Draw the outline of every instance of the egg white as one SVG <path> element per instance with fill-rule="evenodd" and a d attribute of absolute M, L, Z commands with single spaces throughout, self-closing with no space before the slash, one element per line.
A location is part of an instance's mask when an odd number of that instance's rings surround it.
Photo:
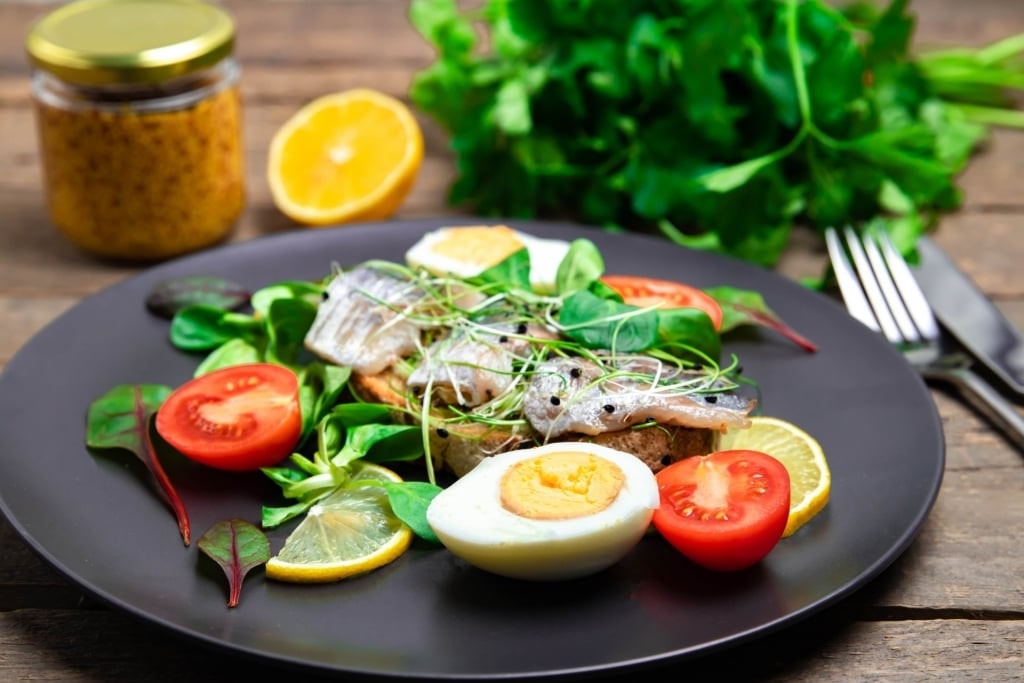
<path fill-rule="evenodd" d="M 561 580 L 593 574 L 619 561 L 634 548 L 647 531 L 659 499 L 657 483 L 651 470 L 632 454 L 589 443 L 567 442 L 508 452 L 489 457 L 434 498 L 427 510 L 427 521 L 447 549 L 471 565 L 498 575 L 526 580 Z M 501 478 L 515 463 L 558 450 L 588 453 L 616 463 L 625 475 L 624 486 L 610 506 L 592 514 L 571 519 L 541 520 L 522 517 L 504 508 L 500 501 Z"/>
<path fill-rule="evenodd" d="M 461 278 L 468 278 L 479 274 L 497 262 L 467 262 L 436 252 L 435 247 L 450 237 L 454 232 L 458 236 L 459 227 L 446 227 L 424 234 L 405 254 L 407 264 L 414 268 L 422 268 L 435 275 L 442 276 L 449 275 Z M 539 293 L 551 293 L 555 292 L 558 267 L 568 252 L 571 243 L 564 240 L 536 237 L 513 229 L 514 234 L 527 250 L 531 262 L 530 279 L 532 288 Z"/>

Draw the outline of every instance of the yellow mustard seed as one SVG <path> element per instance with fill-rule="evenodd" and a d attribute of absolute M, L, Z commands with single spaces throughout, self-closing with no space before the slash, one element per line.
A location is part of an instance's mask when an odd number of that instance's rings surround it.
<path fill-rule="evenodd" d="M 40 102 L 36 105 L 49 212 L 57 228 L 73 243 L 89 251 L 111 258 L 153 260 L 176 256 L 215 244 L 229 234 L 244 205 L 244 166 L 240 135 L 240 100 L 237 86 L 222 90 L 186 110 L 156 112 L 68 110 Z"/>

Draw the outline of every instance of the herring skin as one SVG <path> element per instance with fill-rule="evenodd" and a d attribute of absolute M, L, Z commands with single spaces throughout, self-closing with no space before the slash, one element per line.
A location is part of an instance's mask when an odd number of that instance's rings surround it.
<path fill-rule="evenodd" d="M 362 266 L 349 271 L 340 273 L 333 278 L 326 289 L 326 299 L 319 305 L 316 317 L 304 340 L 306 347 L 319 357 L 341 366 L 350 366 L 353 371 L 371 375 L 382 371 L 415 351 L 419 342 L 422 326 L 404 312 L 413 309 L 423 298 L 423 292 L 409 281 L 396 278 L 367 266 Z"/>
<path fill-rule="evenodd" d="M 749 426 L 749 414 L 756 404 L 754 400 L 721 389 L 720 384 L 702 374 L 678 369 L 650 357 L 634 356 L 601 364 L 585 358 L 553 358 L 539 365 L 528 387 L 524 404 L 524 412 L 532 427 L 546 439 L 553 439 L 571 433 L 593 435 L 622 430 L 649 421 L 660 424 L 722 431 L 728 428 Z"/>

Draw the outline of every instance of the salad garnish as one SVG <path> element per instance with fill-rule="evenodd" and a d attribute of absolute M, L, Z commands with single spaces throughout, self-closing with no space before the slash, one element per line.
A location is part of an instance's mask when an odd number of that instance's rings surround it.
<path fill-rule="evenodd" d="M 271 557 L 270 543 L 266 536 L 259 528 L 245 520 L 236 518 L 216 523 L 201 536 L 197 543 L 198 548 L 222 568 L 228 581 L 229 587 L 228 607 L 234 607 L 238 605 L 244 579 L 251 570 L 266 563 Z"/>
<path fill-rule="evenodd" d="M 165 400 L 173 391 L 171 387 L 153 384 L 138 385 L 122 385 L 113 388 L 92 403 L 87 414 L 86 445 L 90 448 L 106 450 L 111 449 L 126 450 L 132 453 L 147 467 L 176 516 L 179 530 L 185 546 L 190 545 L 190 523 L 186 508 L 156 454 L 151 433 L 153 417 Z"/>
<path fill-rule="evenodd" d="M 478 424 L 516 434 L 531 429 L 523 411 L 532 379 L 546 361 L 577 359 L 588 366 L 586 381 L 599 390 L 603 382 L 645 387 L 659 396 L 691 396 L 713 413 L 722 394 L 754 381 L 744 376 L 737 357 L 729 355 L 723 363 L 721 335 L 743 325 L 760 325 L 774 330 L 810 353 L 817 347 L 784 324 L 757 293 L 729 287 L 703 289 L 704 308 L 682 307 L 647 298 L 630 302 L 607 281 L 601 253 L 589 239 L 574 239 L 558 267 L 554 291 L 537 292 L 531 284 L 530 254 L 524 247 L 472 277 L 443 276 L 403 264 L 374 259 L 348 269 L 335 266 L 320 280 L 278 282 L 251 293 L 248 310 L 237 305 L 240 287 L 216 278 L 187 278 L 158 284 L 146 305 L 158 316 L 172 312 L 168 335 L 172 344 L 183 352 L 202 354 L 193 377 L 207 378 L 229 368 L 284 367 L 297 378 L 301 427 L 292 453 L 279 464 L 257 468 L 279 487 L 287 505 L 263 505 L 259 526 L 268 530 L 310 512 L 318 502 L 345 490 L 372 486 L 385 490 L 392 513 L 424 541 L 437 545 L 438 538 L 426 520 L 427 507 L 439 492 L 430 440 L 455 434 L 461 425 Z M 392 366 L 406 385 L 402 405 L 369 402 L 350 391 L 354 367 L 325 359 L 309 342 L 321 308 L 331 297 L 330 283 L 356 269 L 372 271 L 403 284 L 406 295 L 398 302 L 376 298 L 367 290 L 371 303 L 424 332 L 415 349 Z M 188 545 L 188 524 L 183 505 L 160 466 L 148 435 L 149 421 L 174 390 L 160 385 L 123 385 L 96 400 L 91 407 L 87 440 L 90 446 L 129 448 L 148 465 L 170 501 Z M 260 552 L 238 557 L 224 551 L 243 537 L 254 543 L 258 526 L 233 518 L 211 528 L 202 549 L 225 568 L 231 589 L 229 604 L 236 605 L 243 575 L 266 560 Z M 521 349 L 503 370 L 446 357 L 458 344 L 488 344 L 494 341 Z M 449 373 L 460 366 L 493 375 L 498 391 L 470 399 L 430 368 L 440 358 Z M 380 480 L 357 473 L 374 464 L 422 460 L 426 468 L 426 481 Z M 598 415 L 625 414 L 611 399 L 598 404 Z M 579 399 L 553 389 L 549 399 L 552 406 Z M 636 431 L 657 426 L 649 420 L 622 424 Z M 581 368 L 569 368 L 570 382 L 580 382 Z M 708 315 L 716 304 L 722 315 Z"/>

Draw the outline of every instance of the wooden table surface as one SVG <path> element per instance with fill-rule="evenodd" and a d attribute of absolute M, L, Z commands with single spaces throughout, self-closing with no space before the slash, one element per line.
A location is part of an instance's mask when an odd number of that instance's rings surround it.
<path fill-rule="evenodd" d="M 947 438 L 947 471 L 938 501 L 913 546 L 876 580 L 826 613 L 734 652 L 696 661 L 673 673 L 695 676 L 726 673 L 772 680 L 850 680 L 893 679 L 1020 680 L 1024 672 L 1024 545 L 1020 542 L 1024 513 L 1024 457 L 953 396 L 933 390 Z M 238 56 L 242 65 L 249 194 L 248 206 L 231 240 L 238 242 L 297 228 L 273 208 L 263 172 L 269 138 L 287 116 L 315 95 L 365 85 L 404 97 L 412 73 L 429 63 L 432 54 L 405 22 L 405 2 L 368 0 L 234 0 L 225 3 L 239 24 Z M 266 672 L 267 668 L 196 647 L 93 601 L 37 558 L 6 521 L 0 518 L 0 681 L 241 681 Z M 41 328 L 84 297 L 137 272 L 137 268 L 104 264 L 79 253 L 54 233 L 45 215 L 22 41 L 31 22 L 55 6 L 50 2 L 0 0 L 0 368 Z M 998 130 L 961 178 L 967 201 L 961 211 L 942 220 L 936 239 L 1020 327 L 1024 320 L 1024 134 Z M 1017 0 L 920 0 L 912 4 L 918 16 L 918 45 L 976 45 L 1024 31 L 1024 3 Z M 437 127 L 425 120 L 426 158 L 412 195 L 400 210 L 400 218 L 453 214 L 442 199 L 453 172 L 451 157 Z M 779 268 L 788 277 L 818 273 L 824 259 L 820 243 L 807 238 L 796 241 Z"/>

